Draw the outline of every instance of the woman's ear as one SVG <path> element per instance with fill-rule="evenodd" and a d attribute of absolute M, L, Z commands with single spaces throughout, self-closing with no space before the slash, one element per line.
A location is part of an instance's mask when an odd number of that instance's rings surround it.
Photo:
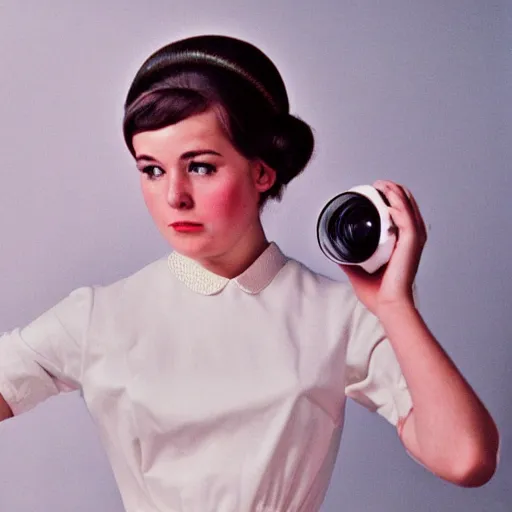
<path fill-rule="evenodd" d="M 260 162 L 256 162 L 253 168 L 253 173 L 254 183 L 256 188 L 260 193 L 264 192 L 268 190 L 273 186 L 276 181 L 277 176 L 275 170 L 263 162 L 259 161 Z"/>

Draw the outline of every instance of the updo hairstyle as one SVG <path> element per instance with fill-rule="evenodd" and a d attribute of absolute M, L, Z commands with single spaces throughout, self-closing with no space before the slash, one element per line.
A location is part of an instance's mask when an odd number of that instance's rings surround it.
<path fill-rule="evenodd" d="M 130 152 L 134 155 L 132 140 L 134 135 L 141 132 L 160 129 L 213 108 L 232 145 L 247 159 L 260 159 L 276 171 L 276 183 L 260 196 L 260 208 L 270 197 L 280 201 L 284 187 L 305 168 L 311 157 L 314 147 L 314 138 L 310 126 L 300 119 L 290 114 L 288 97 L 284 83 L 277 68 L 263 52 L 251 44 L 231 37 L 208 35 L 188 38 L 170 44 L 158 50 L 145 61 L 133 80 L 126 99 L 123 126 L 124 137 Z"/>

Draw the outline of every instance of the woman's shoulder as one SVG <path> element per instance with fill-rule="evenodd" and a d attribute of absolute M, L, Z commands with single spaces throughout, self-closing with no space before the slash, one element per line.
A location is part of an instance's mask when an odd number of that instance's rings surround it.
<path fill-rule="evenodd" d="M 283 282 L 303 293 L 321 296 L 329 296 L 334 295 L 345 298 L 347 300 L 353 300 L 354 296 L 352 288 L 348 282 L 327 275 L 315 270 L 305 263 L 292 257 L 288 257 L 288 261 L 281 273 Z"/>
<path fill-rule="evenodd" d="M 317 282 L 319 286 L 343 286 L 347 283 L 345 283 L 327 275 L 315 270 L 310 266 L 302 261 L 291 256 L 287 255 L 287 262 L 285 267 L 290 275 L 296 278 L 307 279 Z"/>
<path fill-rule="evenodd" d="M 140 296 L 151 291 L 155 292 L 155 288 L 169 282 L 169 280 L 165 280 L 165 276 L 169 272 L 167 262 L 169 256 L 164 256 L 151 262 L 121 278 L 106 284 L 98 284 L 91 287 L 96 298 L 117 299 L 134 294 Z"/>

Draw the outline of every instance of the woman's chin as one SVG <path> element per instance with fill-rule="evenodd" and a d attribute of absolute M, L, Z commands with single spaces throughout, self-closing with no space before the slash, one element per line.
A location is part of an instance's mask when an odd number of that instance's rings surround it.
<path fill-rule="evenodd" d="M 186 257 L 194 259 L 200 259 L 206 255 L 211 247 L 209 243 L 203 239 L 202 240 L 197 237 L 194 238 L 190 237 L 186 238 L 184 237 L 174 236 L 169 240 L 168 240 L 172 248 L 177 252 Z"/>

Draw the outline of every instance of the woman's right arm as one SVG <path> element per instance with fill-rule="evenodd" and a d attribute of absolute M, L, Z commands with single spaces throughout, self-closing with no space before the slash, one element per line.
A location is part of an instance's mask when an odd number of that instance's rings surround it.
<path fill-rule="evenodd" d="M 49 310 L 44 313 L 23 328 L 16 328 L 0 336 L 0 421 L 7 419 L 25 412 L 47 399 L 62 392 L 70 391 L 81 388 L 82 360 L 93 302 L 93 288 L 83 287 L 75 290 Z"/>
<path fill-rule="evenodd" d="M 14 416 L 12 411 L 10 407 L 5 400 L 1 394 L 0 395 L 0 421 L 2 421 L 10 418 Z"/>

